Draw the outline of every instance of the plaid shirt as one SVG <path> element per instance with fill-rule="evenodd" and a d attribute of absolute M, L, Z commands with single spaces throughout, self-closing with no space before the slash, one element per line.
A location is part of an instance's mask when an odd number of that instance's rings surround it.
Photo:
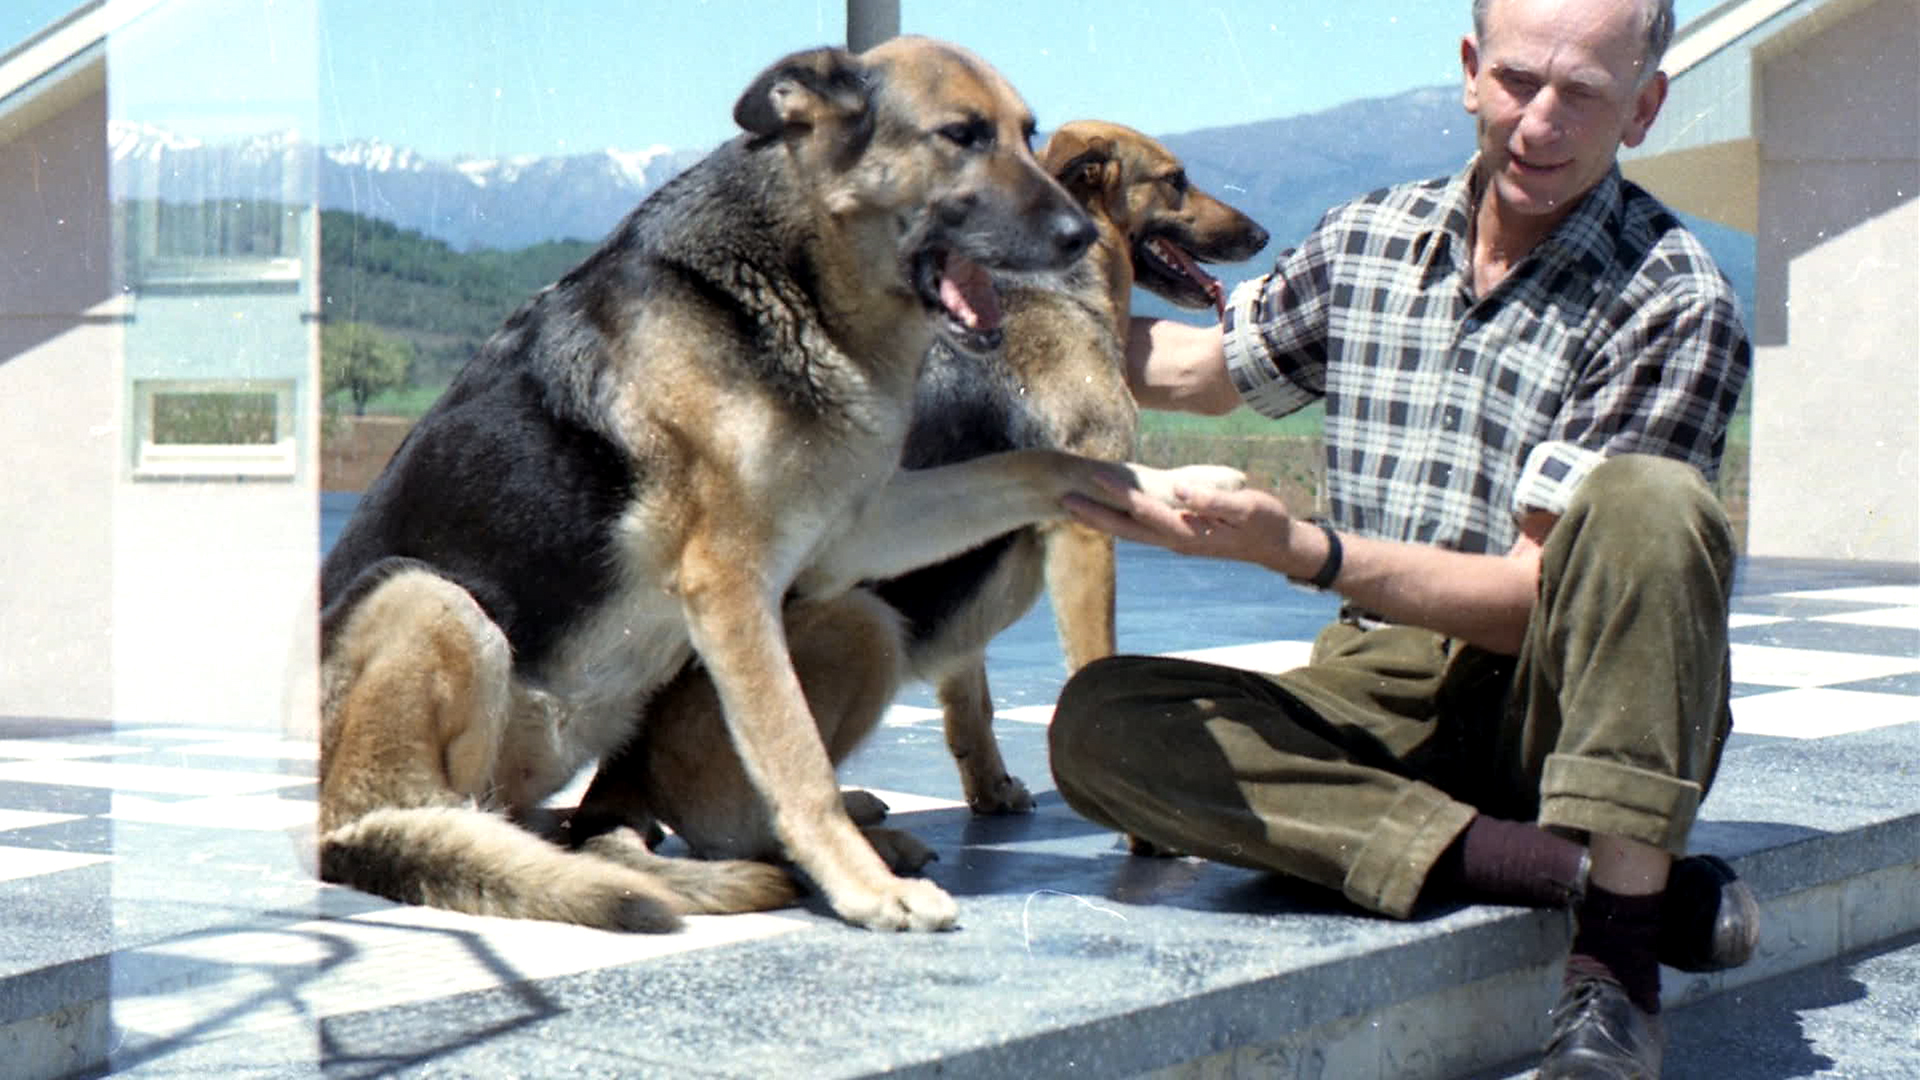
<path fill-rule="evenodd" d="M 1473 297 L 1468 229 L 1475 192 L 1471 164 L 1457 176 L 1388 188 L 1331 211 L 1299 247 L 1280 254 L 1273 272 L 1235 288 L 1223 320 L 1228 369 L 1247 404 L 1273 418 L 1326 398 L 1325 458 L 1330 515 L 1337 526 L 1363 535 L 1436 544 L 1467 552 L 1504 552 L 1517 537 L 1517 514 L 1532 508 L 1564 513 L 1572 492 L 1595 464 L 1614 453 L 1650 453 L 1689 462 L 1713 480 L 1724 448 L 1726 424 L 1747 376 L 1752 351 L 1732 292 L 1703 247 L 1660 203 L 1613 171 L 1485 298 Z"/>

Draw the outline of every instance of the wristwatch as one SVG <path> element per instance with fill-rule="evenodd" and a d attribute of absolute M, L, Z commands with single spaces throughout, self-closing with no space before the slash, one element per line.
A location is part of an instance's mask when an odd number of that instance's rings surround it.
<path fill-rule="evenodd" d="M 1332 525 L 1324 516 L 1313 516 L 1307 522 L 1320 528 L 1326 536 L 1328 547 L 1326 558 L 1315 574 L 1308 578 L 1288 577 L 1293 584 L 1325 592 L 1330 590 L 1339 574 L 1343 559 L 1343 545 Z"/>

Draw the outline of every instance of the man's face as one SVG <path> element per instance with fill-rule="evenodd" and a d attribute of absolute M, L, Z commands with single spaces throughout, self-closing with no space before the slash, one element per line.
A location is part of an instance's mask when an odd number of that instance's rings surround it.
<path fill-rule="evenodd" d="M 1613 0 L 1495 0 L 1487 15 L 1484 42 L 1470 36 L 1462 42 L 1466 109 L 1478 118 L 1481 167 L 1503 212 L 1552 223 L 1564 216 L 1611 168 L 1619 145 L 1636 146 L 1643 140 L 1665 96 L 1665 75 L 1642 79 L 1645 45 L 1640 4 Z"/>

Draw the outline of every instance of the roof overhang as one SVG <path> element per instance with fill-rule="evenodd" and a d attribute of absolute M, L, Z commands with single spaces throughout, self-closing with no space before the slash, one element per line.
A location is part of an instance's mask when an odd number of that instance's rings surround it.
<path fill-rule="evenodd" d="M 60 111 L 89 96 L 103 91 L 106 84 L 106 42 L 109 34 L 127 25 L 168 0 L 91 0 L 0 57 L 0 145 L 11 141 Z"/>
<path fill-rule="evenodd" d="M 1729 0 L 1689 24 L 1675 40 L 1662 64 L 1669 76 L 1669 93 L 1659 118 L 1641 147 L 1623 151 L 1620 158 L 1624 175 L 1650 190 L 1675 209 L 1750 233 L 1757 231 L 1760 164 L 1758 67 L 1769 57 L 1785 51 L 1873 0 Z"/>

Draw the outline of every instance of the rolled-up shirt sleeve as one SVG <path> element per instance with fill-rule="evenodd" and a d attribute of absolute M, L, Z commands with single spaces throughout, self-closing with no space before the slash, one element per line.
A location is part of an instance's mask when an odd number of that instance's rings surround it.
<path fill-rule="evenodd" d="M 1555 440 L 1538 444 L 1528 453 L 1514 497 L 1512 510 L 1516 520 L 1531 511 L 1544 510 L 1557 515 L 1564 513 L 1575 490 L 1593 468 L 1606 458 L 1604 454 L 1566 441 Z"/>
<path fill-rule="evenodd" d="M 1325 223 L 1300 246 L 1280 254 L 1271 273 L 1239 284 L 1231 293 L 1223 317 L 1223 343 L 1228 372 L 1245 403 L 1260 414 L 1274 418 L 1285 416 L 1325 396 L 1330 275 L 1321 238 Z"/>

